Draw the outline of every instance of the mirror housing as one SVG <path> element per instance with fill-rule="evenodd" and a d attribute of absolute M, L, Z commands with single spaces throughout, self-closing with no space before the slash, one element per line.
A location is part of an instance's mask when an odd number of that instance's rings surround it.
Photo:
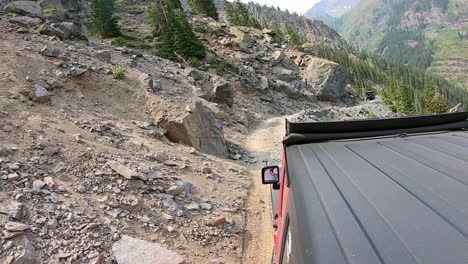
<path fill-rule="evenodd" d="M 262 183 L 267 185 L 271 184 L 276 185 L 279 183 L 280 179 L 280 170 L 278 166 L 267 166 L 269 167 L 264 167 L 261 172 L 262 174 Z"/>

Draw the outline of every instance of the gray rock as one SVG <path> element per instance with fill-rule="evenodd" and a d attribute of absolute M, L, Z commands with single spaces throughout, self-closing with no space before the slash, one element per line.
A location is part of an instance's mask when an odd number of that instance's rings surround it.
<path fill-rule="evenodd" d="M 111 54 L 109 50 L 98 50 L 94 55 L 94 57 L 102 61 L 106 62 L 110 62 L 111 60 Z"/>
<path fill-rule="evenodd" d="M 79 76 L 83 74 L 88 70 L 84 69 L 77 67 L 76 68 L 75 66 L 71 68 L 68 72 L 69 75 L 75 77 Z"/>
<path fill-rule="evenodd" d="M 146 241 L 135 238 L 125 235 L 123 235 L 120 240 L 114 243 L 112 247 L 112 253 L 115 259 L 118 264 L 150 264 L 161 263 L 168 264 L 186 264 L 182 256 L 174 252 L 164 248 L 158 243 Z"/>
<path fill-rule="evenodd" d="M 29 225 L 23 224 L 24 223 L 14 222 L 7 222 L 4 227 L 5 229 L 6 230 L 12 232 L 22 232 L 30 228 Z"/>
<path fill-rule="evenodd" d="M 295 79 L 296 79 L 296 75 L 294 71 L 291 70 L 281 66 L 277 66 L 272 69 L 272 74 L 277 78 L 280 80 L 287 82 L 289 82 Z"/>
<path fill-rule="evenodd" d="M 58 88 L 63 88 L 64 86 L 64 84 L 60 81 L 56 79 L 50 77 L 48 78 L 47 78 L 46 82 L 49 87 L 49 90 L 52 90 Z"/>
<path fill-rule="evenodd" d="M 9 22 L 13 24 L 19 25 L 19 26 L 27 28 L 32 28 L 38 26 L 41 22 L 42 21 L 38 18 L 25 16 L 15 16 L 17 17 L 13 17 L 9 18 Z"/>
<path fill-rule="evenodd" d="M 463 105 L 464 104 L 460 103 L 458 104 L 454 107 L 449 110 L 449 113 L 453 113 L 462 112 L 464 111 L 463 106 Z"/>
<path fill-rule="evenodd" d="M 34 92 L 33 101 L 39 103 L 44 104 L 49 102 L 51 97 L 51 95 L 47 90 L 47 89 L 37 84 L 35 84 L 34 87 Z"/>
<path fill-rule="evenodd" d="M 171 119 L 166 122 L 165 128 L 167 131 L 166 137 L 173 142 L 177 143 L 181 142 L 193 147 L 198 150 L 210 154 L 223 156 L 227 155 L 227 149 L 224 137 L 224 133 L 222 123 L 218 120 L 213 112 L 201 102 L 197 102 L 190 112 L 179 118 Z"/>
<path fill-rule="evenodd" d="M 194 202 L 192 202 L 185 206 L 186 209 L 190 211 L 196 211 L 200 210 L 200 205 Z"/>
<path fill-rule="evenodd" d="M 246 33 L 238 27 L 230 27 L 230 33 L 234 35 L 235 37 L 234 41 L 238 44 L 240 48 L 244 49 L 248 49 L 252 47 L 253 46 L 255 42 L 254 38 L 250 35 Z"/>
<path fill-rule="evenodd" d="M 206 73 L 196 69 L 192 68 L 187 68 L 184 73 L 187 77 L 191 77 L 193 78 L 195 82 L 199 82 L 203 84 L 204 84 L 209 80 L 209 76 Z"/>
<path fill-rule="evenodd" d="M 211 174 L 212 172 L 212 168 L 208 167 L 205 167 L 201 169 L 201 172 L 204 174 Z"/>
<path fill-rule="evenodd" d="M 145 181 L 147 180 L 147 177 L 146 176 L 139 173 L 134 170 L 127 167 L 117 162 L 113 161 L 110 161 L 106 164 L 108 164 L 110 168 L 126 179 L 128 180 L 137 179 Z"/>
<path fill-rule="evenodd" d="M 33 190 L 37 192 L 40 192 L 43 187 L 47 185 L 46 184 L 44 181 L 39 180 L 35 180 L 34 182 L 33 180 Z"/>
<path fill-rule="evenodd" d="M 62 0 L 62 4 L 64 8 L 65 9 L 69 11 L 76 12 L 76 11 L 80 11 L 82 8 L 82 6 L 80 0 Z"/>
<path fill-rule="evenodd" d="M 42 10 L 40 6 L 37 2 L 31 1 L 13 1 L 5 7 L 5 11 L 13 13 L 24 16 L 34 17 L 38 18 L 43 19 L 44 17 Z"/>
<path fill-rule="evenodd" d="M 310 62 L 305 74 L 305 78 L 308 83 L 308 88 L 310 87 L 319 100 L 324 101 L 335 101 L 343 96 L 345 92 L 345 88 L 346 84 L 347 74 L 345 69 L 337 63 L 322 59 L 318 58 L 313 58 Z"/>
<path fill-rule="evenodd" d="M 4 201 L 0 203 L 0 214 L 4 214 L 7 215 L 12 218 L 19 220 L 21 220 L 23 216 L 24 205 L 21 203 L 14 201 Z"/>
<path fill-rule="evenodd" d="M 273 52 L 271 56 L 272 58 L 272 65 L 275 66 L 277 65 L 283 60 L 284 56 L 285 56 L 283 51 L 282 50 L 278 50 L 278 51 Z"/>
<path fill-rule="evenodd" d="M 169 198 L 165 198 L 162 202 L 164 208 L 169 209 L 167 210 L 172 211 L 174 212 L 178 210 L 179 210 L 178 204 L 173 200 L 175 199 Z"/>
<path fill-rule="evenodd" d="M 59 154 L 60 150 L 60 147 L 52 146 L 48 146 L 43 149 L 43 154 L 47 156 L 51 157 L 55 155 Z"/>
<path fill-rule="evenodd" d="M 232 107 L 234 102 L 234 91 L 231 85 L 227 81 L 223 80 L 218 80 L 214 85 L 213 92 L 212 101 L 216 103 L 225 104 L 230 107 Z"/>
<path fill-rule="evenodd" d="M 55 47 L 50 46 L 46 46 L 41 50 L 41 54 L 45 56 L 50 57 L 58 58 L 61 52 L 59 51 L 61 50 Z"/>
<path fill-rule="evenodd" d="M 139 80 L 141 87 L 147 90 L 155 92 L 157 87 L 154 86 L 154 84 L 153 80 L 149 74 L 143 73 L 139 75 Z"/>
<path fill-rule="evenodd" d="M 177 196 L 182 194 L 187 195 L 189 195 L 193 193 L 193 186 L 190 182 L 184 181 L 177 181 L 175 185 L 172 186 L 165 192 L 170 195 Z"/>
<path fill-rule="evenodd" d="M 208 203 L 201 203 L 200 206 L 201 209 L 204 210 L 208 211 L 212 209 L 212 205 Z"/>
<path fill-rule="evenodd" d="M 74 23 L 70 22 L 63 22 L 59 23 L 53 23 L 47 26 L 47 34 L 50 35 L 55 36 L 62 40 L 75 39 L 73 38 L 79 39 L 83 39 L 83 37 L 80 30 Z"/>
<path fill-rule="evenodd" d="M 19 247 L 20 249 L 15 259 L 12 264 L 33 264 L 35 263 L 36 253 L 35 249 L 31 242 L 30 242 L 26 236 L 22 236 L 22 238 L 16 243 Z"/>

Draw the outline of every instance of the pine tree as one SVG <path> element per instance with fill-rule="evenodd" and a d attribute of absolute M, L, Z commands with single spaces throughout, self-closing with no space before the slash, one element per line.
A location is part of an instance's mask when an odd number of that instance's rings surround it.
<path fill-rule="evenodd" d="M 154 29 L 154 33 L 156 40 L 156 53 L 160 56 L 168 59 L 177 60 L 187 60 L 202 59 L 206 56 L 205 48 L 193 31 L 182 9 L 181 10 L 179 0 L 152 0 L 150 7 L 152 11 L 150 15 Z"/>
<path fill-rule="evenodd" d="M 228 22 L 234 25 L 239 26 L 252 27 L 260 29 L 261 25 L 255 17 L 249 11 L 246 5 L 242 3 L 238 0 L 232 3 L 224 0 L 224 6 L 226 15 L 227 13 L 227 18 Z"/>
<path fill-rule="evenodd" d="M 113 16 L 114 10 L 114 5 L 113 0 L 92 0 L 92 19 L 94 27 L 94 31 L 104 38 L 115 37 L 122 35 L 119 28 L 117 19 Z"/>
<path fill-rule="evenodd" d="M 188 1 L 192 8 L 193 12 L 197 15 L 210 17 L 216 20 L 218 20 L 218 13 L 215 5 L 213 1 L 211 0 L 190 0 Z"/>

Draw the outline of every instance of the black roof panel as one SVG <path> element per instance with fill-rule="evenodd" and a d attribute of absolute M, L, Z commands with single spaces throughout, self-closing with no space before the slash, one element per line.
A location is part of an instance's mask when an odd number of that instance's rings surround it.
<path fill-rule="evenodd" d="M 410 135 L 404 138 L 400 137 L 339 141 L 293 145 L 286 148 L 288 171 L 296 213 L 299 219 L 305 263 L 357 263 L 393 263 L 397 264 L 410 263 L 438 264 L 443 263 L 468 263 L 468 132 L 459 131 L 424 135 Z"/>

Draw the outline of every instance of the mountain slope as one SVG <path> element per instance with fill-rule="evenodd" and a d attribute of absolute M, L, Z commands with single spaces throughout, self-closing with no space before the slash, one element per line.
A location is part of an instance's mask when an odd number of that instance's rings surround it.
<path fill-rule="evenodd" d="M 350 11 L 358 4 L 359 0 L 322 0 L 317 3 L 310 9 L 304 15 L 309 18 L 319 19 L 327 23 L 333 23 L 334 21 Z"/>
<path fill-rule="evenodd" d="M 394 59 L 402 63 L 407 63 L 431 70 L 463 86 L 468 88 L 468 2 L 464 0 L 400 0 L 396 1 L 378 0 L 360 0 L 358 5 L 338 20 L 334 26 L 352 45 L 359 47 L 365 47 L 386 57 Z"/>

